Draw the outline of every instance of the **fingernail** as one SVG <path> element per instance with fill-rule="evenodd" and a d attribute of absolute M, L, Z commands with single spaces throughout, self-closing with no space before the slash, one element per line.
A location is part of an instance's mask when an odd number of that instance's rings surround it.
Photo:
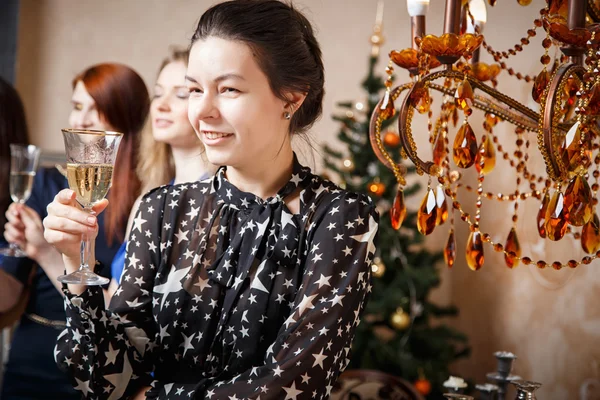
<path fill-rule="evenodd" d="M 94 225 L 96 222 L 96 217 L 91 216 L 87 218 L 87 222 L 91 225 Z"/>

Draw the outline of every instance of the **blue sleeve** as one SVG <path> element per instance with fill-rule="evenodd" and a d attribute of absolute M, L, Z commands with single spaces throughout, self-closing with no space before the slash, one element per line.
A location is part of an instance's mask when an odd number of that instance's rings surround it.
<path fill-rule="evenodd" d="M 46 207 L 53 200 L 55 195 L 61 190 L 67 187 L 67 181 L 56 168 L 42 168 L 37 171 L 31 195 L 26 204 L 38 213 L 42 221 L 47 215 Z M 35 262 L 28 258 L 22 258 L 4 257 L 0 262 L 0 268 L 10 274 L 23 283 L 27 282 L 31 270 Z"/>
<path fill-rule="evenodd" d="M 119 283 L 124 269 L 126 250 L 126 241 L 120 247 L 114 257 L 111 264 L 111 276 Z"/>

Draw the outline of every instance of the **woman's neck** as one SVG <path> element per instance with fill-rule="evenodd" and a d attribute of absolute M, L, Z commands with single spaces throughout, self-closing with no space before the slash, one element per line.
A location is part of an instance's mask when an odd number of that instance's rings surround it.
<path fill-rule="evenodd" d="M 293 150 L 288 141 L 273 159 L 263 162 L 248 163 L 251 165 L 240 167 L 228 166 L 227 171 L 227 179 L 241 191 L 252 193 L 261 198 L 266 199 L 273 196 L 290 180 L 293 169 Z"/>
<path fill-rule="evenodd" d="M 208 171 L 208 164 L 202 156 L 202 149 L 197 147 L 189 149 L 185 148 L 179 148 L 171 147 L 171 149 L 175 165 L 175 175 L 174 184 L 197 181 L 200 178 Z"/>

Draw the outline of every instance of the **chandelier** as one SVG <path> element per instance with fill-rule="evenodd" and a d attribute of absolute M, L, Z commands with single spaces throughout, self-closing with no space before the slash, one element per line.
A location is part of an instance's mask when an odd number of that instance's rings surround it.
<path fill-rule="evenodd" d="M 595 210 L 600 182 L 600 16 L 600 0 L 548 0 L 525 37 L 507 51 L 495 51 L 483 35 L 488 6 L 493 7 L 496 0 L 446 0 L 444 32 L 440 37 L 426 33 L 424 20 L 430 0 L 407 0 L 412 30 L 412 47 L 391 52 L 386 70 L 385 92 L 371 116 L 369 137 L 372 147 L 381 163 L 392 170 L 398 182 L 398 190 L 390 214 L 393 228 L 399 229 L 406 214 L 403 191 L 407 169 L 402 161 L 396 161 L 382 140 L 382 126 L 397 117 L 401 158 L 413 163 L 419 175 L 429 175 L 429 184 L 417 215 L 417 226 L 420 233 L 428 235 L 449 219 L 451 226 L 444 252 L 446 264 L 451 268 L 457 259 L 454 229 L 454 210 L 470 227 L 466 247 L 466 260 L 470 269 L 479 270 L 484 264 L 484 244 L 503 254 L 507 266 L 512 269 L 520 263 L 536 265 L 540 268 L 574 268 L 600 257 L 600 221 Z M 587 255 L 580 259 L 573 257 L 557 261 L 535 260 L 521 252 L 517 227 L 519 204 L 528 199 L 540 202 L 537 216 L 524 216 L 532 220 L 540 237 L 556 242 L 570 234 L 580 242 Z M 492 239 L 500 236 L 480 229 L 481 210 L 485 199 L 513 203 L 512 227 L 502 242 Z M 540 70 L 536 76 L 523 75 L 506 65 L 509 58 L 525 50 L 531 38 L 540 33 L 545 34 Z M 495 168 L 496 158 L 503 158 L 516 172 L 516 189 L 507 195 L 484 190 L 485 177 Z M 503 70 L 524 84 L 532 84 L 532 98 L 540 106 L 537 112 L 498 90 L 496 78 Z M 413 132 L 429 132 L 432 160 L 423 160 L 418 154 Z M 535 175 L 527 165 L 536 143 L 545 165 L 545 174 Z M 484 113 L 483 131 L 478 142 L 470 117 L 475 109 Z M 467 212 L 458 195 L 462 190 L 475 193 L 474 216 Z M 395 66 L 409 71 L 411 81 L 395 86 L 393 80 Z M 516 136 L 498 137 L 495 129 L 500 122 L 511 124 Z M 477 175 L 477 187 L 465 185 L 463 174 L 471 168 Z M 424 113 L 428 121 L 425 126 L 413 126 L 413 116 Z M 487 51 L 496 63 L 488 64 L 479 61 L 480 51 Z M 441 105 L 434 108 L 431 97 L 434 92 L 442 93 Z M 559 47 L 561 55 L 553 59 L 548 53 L 553 46 Z M 522 6 L 528 6 L 532 0 L 516 0 Z M 381 42 L 376 29 L 372 44 Z M 515 145 L 514 153 L 506 150 Z"/>

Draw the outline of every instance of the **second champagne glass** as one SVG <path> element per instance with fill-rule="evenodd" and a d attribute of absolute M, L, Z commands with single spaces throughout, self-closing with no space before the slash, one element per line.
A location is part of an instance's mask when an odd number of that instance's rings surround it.
<path fill-rule="evenodd" d="M 11 198 L 15 203 L 24 204 L 30 197 L 41 151 L 38 147 L 31 145 L 10 144 L 11 160 L 9 187 Z M 5 256 L 14 257 L 27 257 L 26 253 L 15 244 L 11 243 L 9 248 L 0 249 L 0 254 Z"/>
<path fill-rule="evenodd" d="M 93 206 L 104 199 L 111 185 L 114 166 L 122 134 L 117 132 L 68 129 L 62 129 L 67 159 L 67 177 L 69 186 L 76 194 L 76 199 L 86 212 L 94 215 Z M 109 283 L 109 279 L 96 274 L 89 268 L 90 240 L 89 235 L 83 234 L 81 242 L 81 261 L 79 270 L 70 274 L 59 276 L 58 281 L 69 284 L 102 285 Z"/>

